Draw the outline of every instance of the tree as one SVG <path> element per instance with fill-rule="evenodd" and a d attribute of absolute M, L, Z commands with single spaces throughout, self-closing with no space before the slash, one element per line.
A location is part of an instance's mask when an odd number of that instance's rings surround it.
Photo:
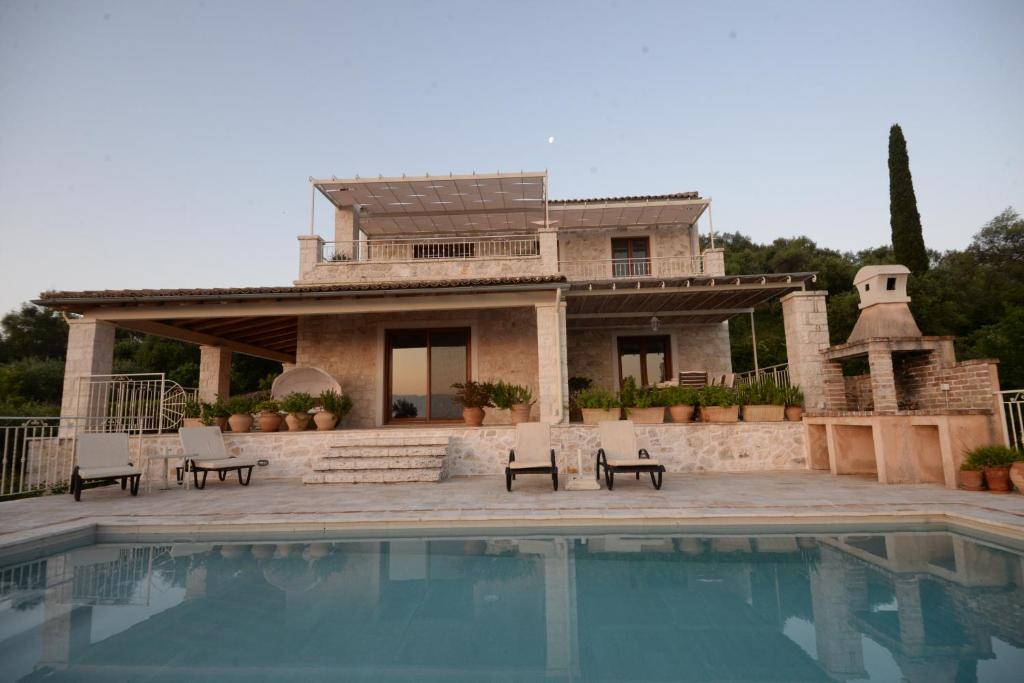
<path fill-rule="evenodd" d="M 929 265 L 923 237 L 921 222 L 912 181 L 905 138 L 899 125 L 895 124 L 890 128 L 888 155 L 888 161 L 890 185 L 890 213 L 893 250 L 897 262 L 907 266 L 914 274 L 919 275 L 928 270 Z"/>
<path fill-rule="evenodd" d="M 31 303 L 24 303 L 19 310 L 8 313 L 0 321 L 0 363 L 33 357 L 38 358 L 64 358 L 68 334 L 68 326 L 59 313 L 41 308 Z"/>

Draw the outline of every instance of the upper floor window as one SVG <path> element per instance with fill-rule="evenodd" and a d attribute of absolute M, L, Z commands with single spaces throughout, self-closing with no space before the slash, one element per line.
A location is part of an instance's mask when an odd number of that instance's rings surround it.
<path fill-rule="evenodd" d="M 612 257 L 613 277 L 623 277 L 646 276 L 651 275 L 650 245 L 648 237 L 633 237 L 629 238 L 612 238 Z"/>

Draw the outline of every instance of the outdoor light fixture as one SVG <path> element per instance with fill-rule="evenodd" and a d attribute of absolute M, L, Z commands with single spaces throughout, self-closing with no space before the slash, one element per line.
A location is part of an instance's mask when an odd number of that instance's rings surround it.
<path fill-rule="evenodd" d="M 656 332 L 660 329 L 661 323 L 660 319 L 656 316 L 652 316 L 650 320 L 650 325 L 652 332 Z"/>

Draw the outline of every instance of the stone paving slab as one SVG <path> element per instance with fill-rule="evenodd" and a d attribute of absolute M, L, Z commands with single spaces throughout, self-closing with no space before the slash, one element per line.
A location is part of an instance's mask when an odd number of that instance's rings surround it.
<path fill-rule="evenodd" d="M 512 493 L 505 492 L 503 476 L 460 477 L 434 484 L 321 485 L 307 486 L 293 480 L 261 480 L 255 475 L 249 488 L 232 481 L 209 481 L 205 490 L 155 490 L 132 499 L 117 486 L 84 491 L 81 504 L 67 494 L 0 503 L 0 549 L 65 534 L 94 532 L 150 534 L 164 532 L 183 538 L 209 532 L 306 531 L 316 533 L 362 528 L 449 527 L 467 526 L 634 525 L 690 524 L 699 526 L 824 524 L 951 523 L 1024 540 L 1024 495 L 952 491 L 933 484 L 884 486 L 868 478 L 806 471 L 798 472 L 677 474 L 667 476 L 662 491 L 655 491 L 647 479 L 618 478 L 615 491 L 552 491 L 548 477 L 519 477 Z"/>

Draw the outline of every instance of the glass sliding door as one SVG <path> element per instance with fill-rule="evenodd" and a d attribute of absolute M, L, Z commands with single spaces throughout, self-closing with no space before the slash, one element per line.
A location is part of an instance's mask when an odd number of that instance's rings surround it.
<path fill-rule="evenodd" d="M 624 382 L 626 378 L 632 377 L 638 386 L 648 386 L 668 380 L 671 376 L 670 336 L 640 336 L 636 337 L 618 337 L 619 381 Z"/>
<path fill-rule="evenodd" d="M 465 328 L 398 330 L 387 332 L 386 367 L 386 413 L 388 422 L 417 421 L 441 421 L 461 419 L 461 407 L 454 403 L 453 383 L 466 381 L 469 377 L 469 330 Z"/>

